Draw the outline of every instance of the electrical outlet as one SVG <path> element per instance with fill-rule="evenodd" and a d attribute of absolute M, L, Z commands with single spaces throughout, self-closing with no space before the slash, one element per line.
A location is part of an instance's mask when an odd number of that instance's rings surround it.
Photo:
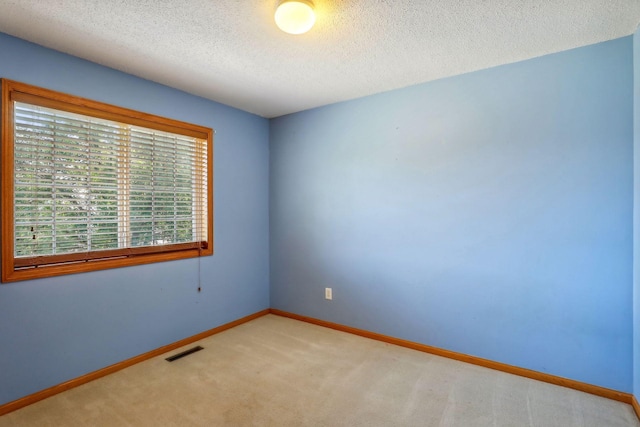
<path fill-rule="evenodd" d="M 325 288 L 325 299 L 330 300 L 332 300 L 332 288 Z"/>

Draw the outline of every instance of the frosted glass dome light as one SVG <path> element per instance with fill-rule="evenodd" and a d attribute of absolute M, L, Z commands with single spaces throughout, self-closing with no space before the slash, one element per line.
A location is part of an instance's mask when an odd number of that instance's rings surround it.
<path fill-rule="evenodd" d="M 308 32 L 313 26 L 316 20 L 313 3 L 309 0 L 282 0 L 277 7 L 275 14 L 275 21 L 278 27 L 283 31 L 290 34 L 302 34 Z"/>

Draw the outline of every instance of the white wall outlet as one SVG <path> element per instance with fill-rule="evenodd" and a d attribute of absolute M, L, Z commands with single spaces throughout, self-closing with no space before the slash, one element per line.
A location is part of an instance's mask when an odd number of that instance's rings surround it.
<path fill-rule="evenodd" d="M 330 300 L 332 300 L 332 288 L 325 288 L 325 299 Z"/>

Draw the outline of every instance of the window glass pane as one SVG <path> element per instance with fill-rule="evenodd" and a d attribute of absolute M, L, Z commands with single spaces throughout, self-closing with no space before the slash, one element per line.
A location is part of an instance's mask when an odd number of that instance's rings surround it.
<path fill-rule="evenodd" d="M 16 257 L 65 254 L 131 247 L 150 246 L 199 241 L 206 238 L 206 226 L 201 225 L 206 197 L 196 192 L 206 191 L 206 147 L 203 140 L 23 103 L 15 103 L 15 160 L 14 251 Z"/>

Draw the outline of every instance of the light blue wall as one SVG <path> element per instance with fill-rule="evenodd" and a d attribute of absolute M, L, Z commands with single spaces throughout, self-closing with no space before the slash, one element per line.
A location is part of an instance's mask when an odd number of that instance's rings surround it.
<path fill-rule="evenodd" d="M 0 404 L 26 395 L 269 307 L 268 208 L 268 120 L 23 41 L 0 33 L 0 76 L 121 106 L 215 128 L 215 255 L 198 260 L 193 259 L 0 285 Z M 198 268 L 203 278 L 201 294 L 197 292 Z"/>
<path fill-rule="evenodd" d="M 633 86 L 634 100 L 633 120 L 634 124 L 634 230 L 633 234 L 634 238 L 633 243 L 634 247 L 633 278 L 633 342 L 634 346 L 633 357 L 633 392 L 637 399 L 640 399 L 640 197 L 637 196 L 640 191 L 640 28 L 638 28 L 633 36 L 633 68 L 634 82 Z"/>
<path fill-rule="evenodd" d="M 273 119 L 270 128 L 270 211 L 271 303 L 272 307 L 627 392 L 632 391 L 632 243 L 633 203 L 632 37 L 612 41 Z M 323 300 L 324 287 L 333 287 L 334 301 Z"/>

